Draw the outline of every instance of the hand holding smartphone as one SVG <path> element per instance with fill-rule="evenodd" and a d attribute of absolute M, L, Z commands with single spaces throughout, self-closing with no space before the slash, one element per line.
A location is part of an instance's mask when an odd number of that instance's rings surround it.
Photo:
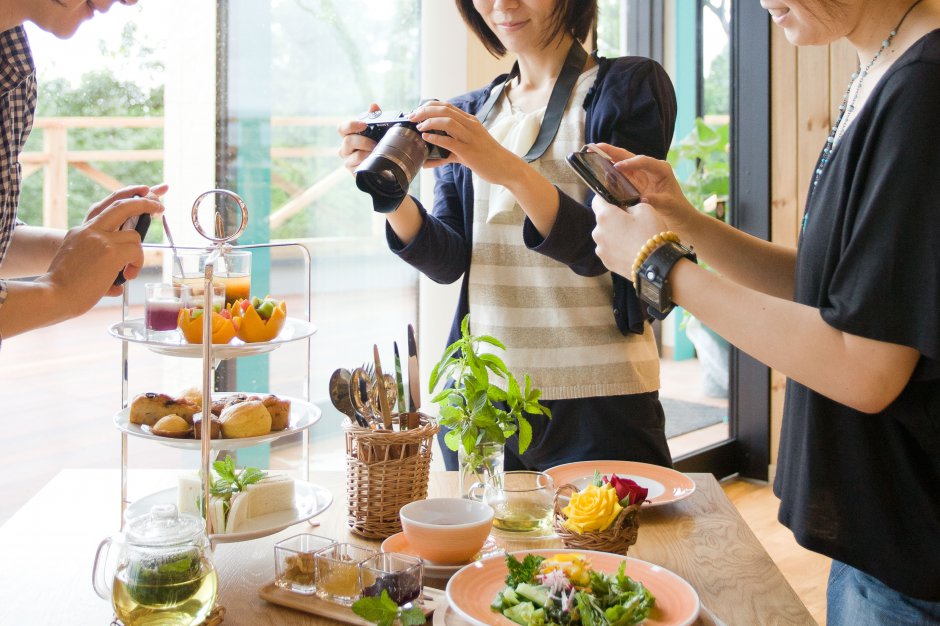
<path fill-rule="evenodd" d="M 641 200 L 641 195 L 634 185 L 615 168 L 613 158 L 594 144 L 587 144 L 580 151 L 572 153 L 566 159 L 569 165 L 591 190 L 606 201 L 619 207 L 624 208 L 637 204 Z"/>
<path fill-rule="evenodd" d="M 138 216 L 130 218 L 122 225 L 121 230 L 136 230 L 140 236 L 142 243 L 147 233 L 152 220 L 151 215 L 146 212 Z M 123 270 L 121 270 L 112 285 L 118 286 L 124 284 L 126 281 Z"/>

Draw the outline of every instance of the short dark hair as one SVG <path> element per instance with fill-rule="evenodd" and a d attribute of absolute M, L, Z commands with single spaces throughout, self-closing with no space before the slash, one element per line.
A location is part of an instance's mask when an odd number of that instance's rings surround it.
<path fill-rule="evenodd" d="M 550 27 L 544 36 L 543 44 L 547 44 L 561 32 L 568 32 L 582 44 L 590 33 L 597 16 L 597 0 L 557 0 Z M 474 6 L 473 0 L 455 0 L 458 9 L 467 25 L 476 35 L 490 53 L 497 57 L 503 57 L 507 51 L 497 36 L 488 26 L 483 18 Z"/>

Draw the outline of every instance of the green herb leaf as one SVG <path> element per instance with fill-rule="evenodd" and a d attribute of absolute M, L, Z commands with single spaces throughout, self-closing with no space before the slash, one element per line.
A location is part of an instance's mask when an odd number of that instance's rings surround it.
<path fill-rule="evenodd" d="M 594 475 L 591 482 L 592 485 L 599 488 L 603 486 L 603 480 L 602 476 L 599 471 L 595 469 Z"/>
<path fill-rule="evenodd" d="M 426 616 L 420 608 L 416 607 L 411 608 L 406 610 L 402 610 L 400 613 L 399 618 L 403 626 L 419 626 L 426 623 Z"/>
<path fill-rule="evenodd" d="M 507 554 L 505 560 L 509 573 L 506 578 L 505 581 L 508 586 L 514 587 L 521 583 L 532 583 L 541 563 L 545 560 L 544 557 L 532 554 L 527 554 L 521 563 L 511 554 Z"/>
<path fill-rule="evenodd" d="M 383 590 L 380 597 L 364 597 L 353 603 L 352 608 L 353 612 L 364 619 L 382 626 L 391 626 L 398 616 L 399 608 L 389 596 L 387 590 Z"/>
<path fill-rule="evenodd" d="M 531 425 L 528 420 L 520 416 L 518 420 L 519 432 L 518 440 L 519 444 L 519 453 L 522 454 L 527 450 L 531 443 L 533 434 Z"/>

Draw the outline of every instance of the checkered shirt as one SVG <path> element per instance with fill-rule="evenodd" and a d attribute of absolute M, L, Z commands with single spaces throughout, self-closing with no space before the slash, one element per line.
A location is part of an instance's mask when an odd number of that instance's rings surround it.
<path fill-rule="evenodd" d="M 27 37 L 23 27 L 19 26 L 0 33 L 0 264 L 5 256 L 16 226 L 19 222 L 16 217 L 19 198 L 21 177 L 19 157 L 32 126 L 37 94 L 35 69 Z M 7 285 L 0 279 L 0 307 L 7 297 Z"/>

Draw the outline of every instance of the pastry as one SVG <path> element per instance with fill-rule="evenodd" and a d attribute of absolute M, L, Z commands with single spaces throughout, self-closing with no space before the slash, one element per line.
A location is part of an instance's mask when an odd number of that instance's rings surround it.
<path fill-rule="evenodd" d="M 160 418 L 151 428 L 152 433 L 159 436 L 178 438 L 188 438 L 192 436 L 193 429 L 190 423 L 180 416 L 175 414 L 171 414 Z"/>
<path fill-rule="evenodd" d="M 225 408 L 241 403 L 248 399 L 247 395 L 243 393 L 235 393 L 212 401 L 211 412 L 216 415 L 221 415 Z"/>
<path fill-rule="evenodd" d="M 150 393 L 137 395 L 130 404 L 129 417 L 130 424 L 153 426 L 162 417 L 175 414 L 190 423 L 194 414 L 199 410 L 199 406 L 189 400 L 181 398 L 174 398 L 166 394 Z"/>
<path fill-rule="evenodd" d="M 184 390 L 180 395 L 180 399 L 188 400 L 196 405 L 201 408 L 202 404 L 202 389 L 195 387 L 191 387 Z"/>
<path fill-rule="evenodd" d="M 284 430 L 289 426 L 290 410 L 290 400 L 282 399 L 272 394 L 268 394 L 261 396 L 253 396 L 249 399 L 256 400 L 260 400 L 268 410 L 271 416 L 271 431 L 277 431 Z"/>
<path fill-rule="evenodd" d="M 241 438 L 265 435 L 271 433 L 271 415 L 261 401 L 245 401 L 225 408 L 220 415 L 221 428 L 223 436 L 227 438 Z"/>
<path fill-rule="evenodd" d="M 210 439 L 217 439 L 221 438 L 221 421 L 210 413 Z M 202 413 L 200 412 L 195 415 L 193 419 L 193 435 L 195 439 L 201 439 L 202 429 Z"/>

